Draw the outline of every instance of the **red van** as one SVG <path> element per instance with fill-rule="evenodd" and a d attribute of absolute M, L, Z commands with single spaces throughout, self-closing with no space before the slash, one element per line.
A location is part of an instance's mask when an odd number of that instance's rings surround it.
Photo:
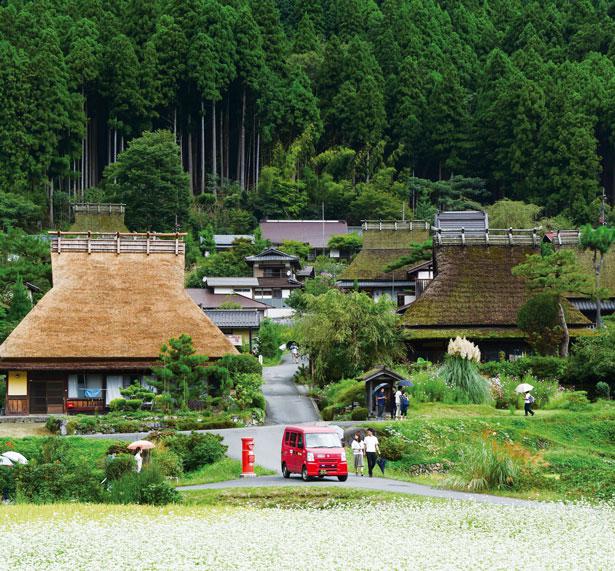
<path fill-rule="evenodd" d="M 333 427 L 321 426 L 287 426 L 284 431 L 281 448 L 281 470 L 284 478 L 289 478 L 292 473 L 301 474 L 303 480 L 307 481 L 315 477 L 322 479 L 326 476 L 336 476 L 341 481 L 346 481 L 348 476 L 348 470 L 346 454 L 339 436 Z"/>

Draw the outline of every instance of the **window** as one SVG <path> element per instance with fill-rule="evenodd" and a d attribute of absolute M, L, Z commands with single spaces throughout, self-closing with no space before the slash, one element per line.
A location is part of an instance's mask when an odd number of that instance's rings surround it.
<path fill-rule="evenodd" d="M 288 444 L 290 439 L 290 434 L 291 434 L 290 432 L 286 432 L 285 437 L 285 443 Z"/>
<path fill-rule="evenodd" d="M 68 398 L 103 398 L 103 374 L 98 374 L 89 373 L 87 374 L 81 374 L 69 375 L 68 386 Z"/>
<path fill-rule="evenodd" d="M 303 434 L 299 433 L 301 434 L 298 434 L 298 440 L 297 444 L 298 448 L 303 448 Z"/>
<path fill-rule="evenodd" d="M 297 433 L 292 432 L 290 435 L 290 445 L 291 447 L 295 447 L 296 445 L 297 437 Z"/>
<path fill-rule="evenodd" d="M 341 443 L 340 438 L 336 433 L 313 433 L 311 434 L 307 434 L 307 446 L 310 448 L 337 448 L 341 447 Z"/>
<path fill-rule="evenodd" d="M 263 274 L 265 278 L 278 278 L 283 277 L 286 275 L 284 270 L 283 268 L 275 267 L 265 267 L 263 270 L 264 274 Z"/>
<path fill-rule="evenodd" d="M 272 297 L 275 299 L 281 299 L 282 297 L 282 290 L 278 289 L 272 291 Z"/>

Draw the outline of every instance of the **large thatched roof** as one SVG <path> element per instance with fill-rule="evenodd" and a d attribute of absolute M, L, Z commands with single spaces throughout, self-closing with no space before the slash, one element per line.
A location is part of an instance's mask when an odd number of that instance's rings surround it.
<path fill-rule="evenodd" d="M 423 227 L 410 230 L 406 229 L 392 230 L 381 230 L 373 229 L 365 230 L 363 234 L 363 248 L 351 263 L 338 278 L 342 280 L 376 280 L 389 281 L 393 280 L 400 281 L 407 279 L 407 272 L 416 264 L 408 265 L 393 271 L 385 271 L 386 267 L 411 253 L 410 245 L 423 242 L 429 237 L 429 231 Z"/>
<path fill-rule="evenodd" d="M 6 366 L 10 363 L 21 362 L 40 363 L 42 368 L 53 363 L 74 361 L 83 364 L 124 362 L 124 365 L 154 363 L 164 342 L 183 333 L 191 335 L 196 352 L 215 358 L 237 351 L 232 345 L 189 296 L 184 289 L 184 264 L 183 247 L 179 253 L 120 253 L 95 251 L 88 252 L 64 250 L 59 254 L 55 242 L 52 253 L 53 287 L 30 312 L 0 347 L 0 363 Z"/>
<path fill-rule="evenodd" d="M 536 252 L 529 246 L 445 246 L 434 249 L 437 274 L 420 298 L 409 306 L 402 320 L 405 327 L 413 329 L 470 330 L 483 330 L 490 335 L 497 333 L 509 336 L 508 329 L 516 329 L 517 313 L 531 295 L 522 278 L 513 276 L 511 272 L 513 267 L 523 262 L 527 255 Z M 573 305 L 566 304 L 568 325 L 584 327 L 591 323 Z M 430 332 L 429 337 L 435 336 Z"/>

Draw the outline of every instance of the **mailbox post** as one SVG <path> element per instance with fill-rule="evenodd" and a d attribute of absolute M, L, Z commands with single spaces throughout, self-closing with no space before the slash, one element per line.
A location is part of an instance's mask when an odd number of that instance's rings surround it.
<path fill-rule="evenodd" d="M 242 441 L 242 470 L 241 477 L 255 477 L 254 466 L 255 461 L 254 448 L 254 438 L 245 437 L 241 439 Z"/>

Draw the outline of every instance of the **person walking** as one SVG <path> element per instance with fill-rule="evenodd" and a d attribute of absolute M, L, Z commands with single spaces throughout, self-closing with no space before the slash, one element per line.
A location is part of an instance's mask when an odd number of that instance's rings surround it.
<path fill-rule="evenodd" d="M 140 448 L 137 448 L 135 456 L 136 466 L 136 472 L 139 473 L 143 470 L 142 469 L 143 461 L 142 452 Z"/>
<path fill-rule="evenodd" d="M 364 466 L 363 458 L 365 453 L 365 444 L 361 438 L 361 434 L 358 432 L 354 434 L 354 438 L 351 444 L 351 448 L 353 453 L 355 472 L 356 476 L 364 476 L 363 470 Z"/>
<path fill-rule="evenodd" d="M 384 388 L 381 388 L 378 392 L 376 396 L 377 414 L 377 419 L 382 420 L 384 416 L 384 412 L 386 403 L 386 399 L 385 392 Z"/>
<path fill-rule="evenodd" d="M 293 343 L 290 349 L 293 361 L 293 363 L 298 363 L 299 361 L 299 356 L 297 344 Z"/>
<path fill-rule="evenodd" d="M 525 416 L 529 415 L 534 416 L 535 412 L 532 410 L 532 406 L 535 401 L 535 399 L 528 390 L 525 394 L 524 402 L 524 406 Z"/>
<path fill-rule="evenodd" d="M 373 477 L 373 470 L 376 464 L 377 456 L 380 452 L 378 438 L 374 434 L 372 429 L 367 429 L 367 435 L 364 440 L 365 449 L 366 457 L 367 455 L 368 471 L 369 477 Z"/>
<path fill-rule="evenodd" d="M 396 391 L 394 396 L 395 408 L 395 417 L 396 421 L 401 419 L 401 402 L 402 392 L 400 388 L 398 387 Z"/>
<path fill-rule="evenodd" d="M 405 418 L 406 416 L 407 418 L 407 413 L 409 406 L 409 399 L 408 397 L 402 389 L 402 393 L 400 398 L 401 412 L 401 416 Z"/>

